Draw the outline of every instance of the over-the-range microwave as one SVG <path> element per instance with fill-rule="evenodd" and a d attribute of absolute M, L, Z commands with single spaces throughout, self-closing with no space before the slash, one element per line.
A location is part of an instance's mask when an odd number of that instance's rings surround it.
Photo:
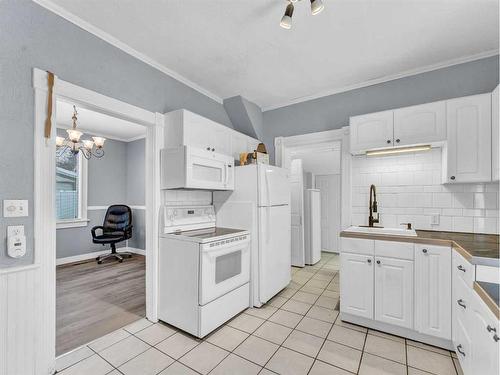
<path fill-rule="evenodd" d="M 189 146 L 183 146 L 175 148 L 161 149 L 161 189 L 178 189 L 182 188 L 189 189 L 222 190 L 234 190 L 234 160 L 232 156 L 225 155 Z"/>

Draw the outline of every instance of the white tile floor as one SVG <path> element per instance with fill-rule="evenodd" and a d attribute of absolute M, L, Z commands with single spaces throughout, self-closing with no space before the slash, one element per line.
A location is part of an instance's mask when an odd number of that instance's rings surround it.
<path fill-rule="evenodd" d="M 97 340 L 57 359 L 57 370 L 64 375 L 124 375 L 237 374 L 336 375 L 360 374 L 365 375 L 403 375 L 417 374 L 454 375 L 462 373 L 454 353 L 409 340 L 341 322 L 335 309 L 339 299 L 338 256 L 324 253 L 320 262 L 314 266 L 292 269 L 293 277 L 289 286 L 262 308 L 247 310 L 201 341 L 172 327 L 161 323 L 153 324 L 143 319 Z"/>

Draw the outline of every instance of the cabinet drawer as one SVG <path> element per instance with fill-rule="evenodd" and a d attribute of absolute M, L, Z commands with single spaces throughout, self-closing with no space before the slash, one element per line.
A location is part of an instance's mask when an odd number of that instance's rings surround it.
<path fill-rule="evenodd" d="M 456 251 L 453 251 L 453 265 L 452 270 L 453 274 L 453 278 L 457 277 L 463 280 L 468 287 L 472 289 L 475 278 L 475 266 L 470 263 L 462 256 Z"/>
<path fill-rule="evenodd" d="M 375 241 L 375 255 L 380 256 L 400 259 L 413 260 L 414 258 L 414 244 L 405 242 L 383 241 Z"/>
<path fill-rule="evenodd" d="M 341 240 L 341 252 L 355 253 L 359 254 L 372 255 L 374 254 L 374 240 L 362 239 L 342 237 Z"/>

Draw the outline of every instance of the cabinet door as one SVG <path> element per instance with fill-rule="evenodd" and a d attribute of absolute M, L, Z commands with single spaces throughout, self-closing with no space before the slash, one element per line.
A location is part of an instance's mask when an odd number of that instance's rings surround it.
<path fill-rule="evenodd" d="M 421 333 L 445 339 L 451 340 L 451 248 L 443 246 L 416 245 L 415 250 L 415 297 L 416 304 L 415 329 Z"/>
<path fill-rule="evenodd" d="M 341 261 L 340 286 L 341 303 L 340 306 L 341 312 L 347 313 L 366 318 L 373 319 L 373 299 L 374 295 L 373 274 L 373 257 L 371 256 L 347 253 L 341 253 Z"/>
<path fill-rule="evenodd" d="M 379 148 L 389 147 L 393 146 L 393 110 L 358 116 L 350 117 L 350 138 L 351 142 L 350 146 L 350 150 L 352 154 L 362 153 L 367 150 Z"/>
<path fill-rule="evenodd" d="M 460 318 L 458 318 L 453 321 L 455 334 L 454 335 L 453 344 L 462 369 L 463 374 L 483 374 L 479 372 L 472 372 L 471 364 L 472 356 L 472 350 L 473 342 L 471 338 L 471 328 L 467 322 Z"/>
<path fill-rule="evenodd" d="M 472 320 L 474 324 L 471 334 L 472 344 L 473 342 L 471 366 L 476 374 L 487 375 L 499 375 L 499 355 L 500 341 L 497 341 L 500 335 L 499 330 L 499 325 L 498 321 L 488 308 L 479 297 L 475 294 L 472 305 Z M 497 334 L 497 339 L 494 338 Z"/>
<path fill-rule="evenodd" d="M 443 141 L 446 139 L 446 104 L 444 100 L 437 102 L 414 106 L 394 110 L 394 146 L 406 145 L 410 145 Z"/>
<path fill-rule="evenodd" d="M 499 146 L 500 141 L 499 126 L 499 99 L 499 86 L 497 86 L 492 94 L 492 180 L 497 182 L 500 178 L 499 163 L 500 163 Z"/>
<path fill-rule="evenodd" d="M 486 182 L 491 180 L 491 94 L 484 94 L 455 99 L 447 101 L 447 175 L 442 177 L 449 183 L 478 182 Z"/>
<path fill-rule="evenodd" d="M 213 146 L 212 150 L 220 154 L 227 155 L 232 155 L 232 149 L 231 144 L 232 138 L 231 136 L 232 130 L 223 126 L 223 125 L 216 124 L 213 126 L 214 136 Z"/>
<path fill-rule="evenodd" d="M 375 320 L 412 329 L 413 327 L 413 301 L 414 297 L 413 288 L 413 261 L 381 257 L 375 257 Z"/>
<path fill-rule="evenodd" d="M 214 148 L 215 138 L 215 134 L 213 122 L 203 117 L 188 111 L 184 111 L 183 127 L 184 133 L 184 144 L 194 147 L 209 151 Z"/>

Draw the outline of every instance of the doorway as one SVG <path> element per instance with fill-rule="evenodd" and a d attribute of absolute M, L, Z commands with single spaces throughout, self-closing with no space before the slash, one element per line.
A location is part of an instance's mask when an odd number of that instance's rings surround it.
<path fill-rule="evenodd" d="M 56 118 L 57 134 L 55 186 L 56 220 L 56 356 L 62 355 L 146 316 L 145 267 L 145 235 L 146 231 L 145 214 L 145 144 L 146 130 L 144 126 L 88 109 L 84 106 L 56 98 Z M 103 147 L 90 144 L 92 148 L 80 150 L 74 148 L 68 138 L 75 122 L 81 134 L 80 142 L 104 141 Z"/>
<path fill-rule="evenodd" d="M 33 85 L 35 92 L 35 123 L 34 146 L 35 159 L 34 194 L 34 212 L 35 264 L 28 269 L 35 275 L 27 280 L 22 286 L 40 296 L 34 303 L 34 308 L 38 311 L 36 329 L 37 340 L 33 347 L 33 353 L 26 354 L 37 358 L 37 368 L 44 373 L 51 373 L 55 372 L 56 344 L 56 207 L 55 181 L 54 176 L 56 172 L 55 158 L 56 146 L 56 103 L 58 99 L 79 105 L 88 109 L 142 125 L 146 127 L 145 149 L 145 208 L 144 212 L 146 225 L 145 240 L 146 317 L 153 322 L 157 322 L 157 268 L 158 246 L 158 215 L 160 204 L 160 175 L 159 158 L 160 150 L 163 146 L 163 114 L 154 113 L 64 81 L 54 75 L 53 100 L 49 100 L 49 73 L 35 68 L 33 72 Z M 53 103 L 50 112 L 46 103 Z"/>

